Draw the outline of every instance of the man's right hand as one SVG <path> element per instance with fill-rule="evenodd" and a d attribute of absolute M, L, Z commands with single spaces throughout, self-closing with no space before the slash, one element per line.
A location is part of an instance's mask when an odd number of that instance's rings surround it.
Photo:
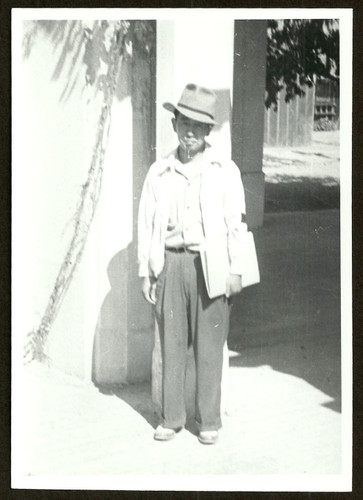
<path fill-rule="evenodd" d="M 142 285 L 141 287 L 142 293 L 145 299 L 146 300 L 150 303 L 154 305 L 155 305 L 156 301 L 156 297 L 155 293 L 156 289 L 156 278 L 144 277 L 142 279 Z"/>

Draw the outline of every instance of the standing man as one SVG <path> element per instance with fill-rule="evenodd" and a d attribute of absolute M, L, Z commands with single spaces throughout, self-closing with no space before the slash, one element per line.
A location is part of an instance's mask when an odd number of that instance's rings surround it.
<path fill-rule="evenodd" d="M 163 365 L 162 386 L 162 422 L 157 428 L 153 437 L 157 440 L 170 440 L 184 426 L 186 418 L 184 395 L 185 372 L 188 346 L 193 345 L 196 368 L 196 423 L 199 431 L 198 440 L 204 444 L 213 444 L 217 441 L 221 420 L 220 410 L 223 349 L 228 334 L 230 306 L 229 298 L 241 291 L 243 265 L 242 256 L 243 240 L 246 233 L 244 192 L 239 169 L 230 159 L 223 158 L 205 141 L 215 123 L 216 94 L 209 89 L 190 83 L 185 88 L 177 105 L 164 103 L 164 108 L 173 113 L 172 124 L 180 145 L 166 158 L 155 162 L 149 170 L 144 185 L 140 203 L 138 227 L 139 237 L 138 245 L 139 275 L 142 279 L 142 292 L 145 299 L 154 305 L 160 333 Z M 201 255 L 207 247 L 222 246 L 226 251 L 228 271 L 223 279 L 225 288 L 219 296 L 211 298 L 207 290 L 207 274 L 219 273 L 220 269 L 202 266 Z"/>

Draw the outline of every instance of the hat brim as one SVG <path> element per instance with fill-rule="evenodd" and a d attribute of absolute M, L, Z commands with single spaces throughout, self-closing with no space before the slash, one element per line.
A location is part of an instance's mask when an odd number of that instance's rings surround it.
<path fill-rule="evenodd" d="M 208 116 L 204 114 L 197 111 L 190 110 L 183 107 L 179 107 L 178 105 L 174 106 L 173 104 L 169 102 L 165 102 L 164 104 L 163 102 L 163 107 L 167 110 L 173 113 L 177 111 L 181 114 L 191 119 L 199 122 L 208 124 L 212 125 L 216 125 L 218 123 L 217 122 Z"/>

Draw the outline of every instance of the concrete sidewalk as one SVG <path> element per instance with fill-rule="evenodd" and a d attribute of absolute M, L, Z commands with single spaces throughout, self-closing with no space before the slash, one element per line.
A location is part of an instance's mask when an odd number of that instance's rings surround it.
<path fill-rule="evenodd" d="M 340 353 L 339 212 L 335 210 L 313 212 L 270 214 L 265 217 L 264 227 L 256 231 L 255 235 L 261 270 L 261 284 L 243 291 L 234 304 L 229 342 L 230 356 L 227 408 L 219 441 L 215 446 L 203 446 L 197 441 L 192 425 L 180 433 L 173 441 L 162 443 L 153 440 L 153 428 L 158 422 L 152 408 L 150 383 L 113 388 L 104 394 L 94 387 L 35 363 L 26 366 L 24 437 L 24 476 L 160 474 L 242 474 L 341 474 Z"/>

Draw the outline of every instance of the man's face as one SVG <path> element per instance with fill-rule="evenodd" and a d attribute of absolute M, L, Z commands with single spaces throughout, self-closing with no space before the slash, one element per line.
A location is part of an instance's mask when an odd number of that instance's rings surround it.
<path fill-rule="evenodd" d="M 189 151 L 191 154 L 195 154 L 204 148 L 205 141 L 205 137 L 208 136 L 211 129 L 211 125 L 193 120 L 179 113 L 177 117 L 172 119 L 173 126 L 174 130 L 177 134 L 180 145 L 185 151 Z"/>

